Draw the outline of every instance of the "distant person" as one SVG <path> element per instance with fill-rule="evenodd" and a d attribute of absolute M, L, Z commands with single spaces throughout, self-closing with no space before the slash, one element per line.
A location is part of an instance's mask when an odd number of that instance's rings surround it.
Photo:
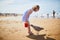
<path fill-rule="evenodd" d="M 27 10 L 23 15 L 22 20 L 25 28 L 26 26 L 29 34 L 30 35 L 34 34 L 31 32 L 29 20 L 30 15 L 34 12 L 35 12 L 39 11 L 39 7 L 40 9 L 39 5 L 36 5 L 30 9 Z"/>
<path fill-rule="evenodd" d="M 47 14 L 47 18 L 49 18 L 49 14 Z"/>
<path fill-rule="evenodd" d="M 53 18 L 55 18 L 55 11 L 53 9 Z"/>

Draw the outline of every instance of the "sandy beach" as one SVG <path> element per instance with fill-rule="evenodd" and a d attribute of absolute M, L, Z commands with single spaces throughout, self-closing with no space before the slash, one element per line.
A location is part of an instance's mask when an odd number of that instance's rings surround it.
<path fill-rule="evenodd" d="M 27 28 L 23 27 L 23 22 L 22 24 L 21 17 L 19 16 L 15 16 L 17 17 L 11 16 L 13 17 L 1 17 L 0 20 L 0 40 L 60 40 L 60 19 L 54 18 L 55 19 L 51 18 L 50 19 L 44 18 L 46 19 L 40 18 L 42 19 L 38 18 L 32 18 L 30 19 L 30 23 L 36 26 L 42 27 L 43 29 L 42 30 L 38 32 L 31 27 L 31 29 L 34 34 L 35 35 L 28 35 L 27 30 Z M 37 34 L 38 33 L 40 34 Z"/>

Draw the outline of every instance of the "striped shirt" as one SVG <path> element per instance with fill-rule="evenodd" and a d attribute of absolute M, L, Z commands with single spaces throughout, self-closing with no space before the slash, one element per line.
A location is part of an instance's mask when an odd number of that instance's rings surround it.
<path fill-rule="evenodd" d="M 31 9 L 27 10 L 23 15 L 22 20 L 24 22 L 29 21 L 30 14 L 34 11 Z"/>

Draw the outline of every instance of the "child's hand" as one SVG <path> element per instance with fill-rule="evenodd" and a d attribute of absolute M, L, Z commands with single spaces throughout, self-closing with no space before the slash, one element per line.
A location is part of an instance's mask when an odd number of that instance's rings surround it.
<path fill-rule="evenodd" d="M 28 27 L 29 25 L 28 21 L 27 23 L 26 21 L 24 24 L 25 27 Z"/>

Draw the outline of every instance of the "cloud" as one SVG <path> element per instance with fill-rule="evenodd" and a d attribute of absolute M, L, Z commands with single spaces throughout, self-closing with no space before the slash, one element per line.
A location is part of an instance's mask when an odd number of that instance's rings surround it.
<path fill-rule="evenodd" d="M 30 8 L 35 5 L 37 4 L 40 5 L 41 9 L 39 13 L 45 13 L 49 12 L 47 13 L 51 12 L 52 9 L 59 11 L 60 10 L 59 7 L 60 9 L 59 3 L 60 5 L 60 1 L 56 0 L 55 1 L 53 0 L 54 1 L 50 0 L 52 1 L 48 0 L 49 1 L 45 0 L 0 0 L 0 12 L 12 12 L 10 13 L 14 12 L 17 13 L 21 13 L 26 9 Z"/>
<path fill-rule="evenodd" d="M 6 4 L 4 5 L 14 3 L 14 0 L 2 0 L 1 2 L 0 0 L 0 4 L 3 4 L 1 5 Z"/>

